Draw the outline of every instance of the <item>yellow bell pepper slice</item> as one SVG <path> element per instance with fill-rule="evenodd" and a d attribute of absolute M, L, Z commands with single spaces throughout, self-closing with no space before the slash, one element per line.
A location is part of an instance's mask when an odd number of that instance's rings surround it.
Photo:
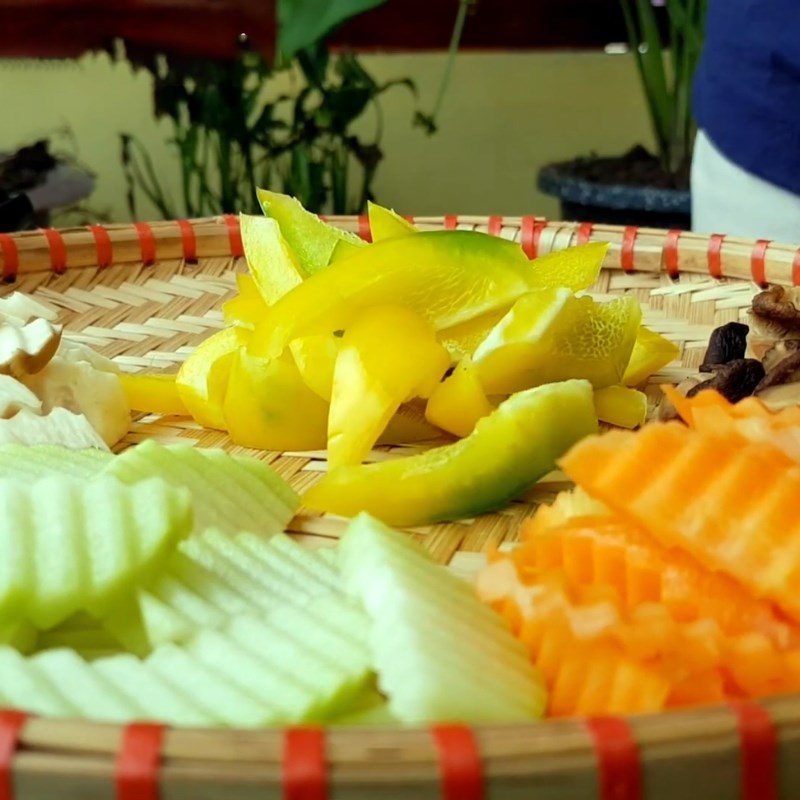
<path fill-rule="evenodd" d="M 466 357 L 457 365 L 449 376 L 437 386 L 429 398 L 425 413 L 426 419 L 440 428 L 459 437 L 465 437 L 472 433 L 478 421 L 492 412 L 494 408 L 487 398 L 470 359 Z"/>
<path fill-rule="evenodd" d="M 303 282 L 307 276 L 298 259 L 285 239 L 277 222 L 271 218 L 245 215 L 240 215 L 240 227 L 244 252 L 251 274 L 265 302 L 269 305 L 273 304 L 281 297 Z"/>
<path fill-rule="evenodd" d="M 450 363 L 449 355 L 436 340 L 433 328 L 424 318 L 405 308 L 397 306 L 375 306 L 358 315 L 345 332 L 335 366 L 328 426 L 328 462 L 331 467 L 360 463 L 367 455 L 402 403 L 416 396 L 427 396 L 433 390 Z"/>
<path fill-rule="evenodd" d="M 375 444 L 380 445 L 396 445 L 413 444 L 423 442 L 432 442 L 442 438 L 444 434 L 442 430 L 430 423 L 425 417 L 425 402 L 420 400 L 413 400 L 402 405 L 391 419 Z"/>
<path fill-rule="evenodd" d="M 318 272 L 329 264 L 334 250 L 338 242 L 344 241 L 356 248 L 364 248 L 367 244 L 353 233 L 347 232 L 325 223 L 315 214 L 307 211 L 294 197 L 258 188 L 257 196 L 266 216 L 275 220 L 280 227 L 280 231 L 291 249 L 296 255 L 300 265 L 306 274 L 312 275 Z"/>
<path fill-rule="evenodd" d="M 225 430 L 223 407 L 233 357 L 237 350 L 249 340 L 250 332 L 242 328 L 231 327 L 219 331 L 201 343 L 189 356 L 179 369 L 176 378 L 176 385 L 178 393 L 187 410 L 198 423 L 206 427 Z"/>
<path fill-rule="evenodd" d="M 392 210 L 379 205 L 370 201 L 368 205 L 368 215 L 373 243 L 399 236 L 404 236 L 418 232 L 415 226 Z"/>
<path fill-rule="evenodd" d="M 473 358 L 480 380 L 487 394 L 507 394 L 543 384 L 575 378 L 587 378 L 597 388 L 620 383 L 632 351 L 641 319 L 641 310 L 637 299 L 631 295 L 600 303 L 589 297 L 575 297 L 568 289 L 541 289 L 520 299 L 476 350 Z"/>
<path fill-rule="evenodd" d="M 630 360 L 623 376 L 622 383 L 627 386 L 637 386 L 643 383 L 652 375 L 680 356 L 680 350 L 678 346 L 661 335 L 642 325 L 639 329 Z"/>
<path fill-rule="evenodd" d="M 332 470 L 304 494 L 303 503 L 308 509 L 349 516 L 365 511 L 392 525 L 411 526 L 470 517 L 504 507 L 554 468 L 556 461 L 576 442 L 597 431 L 592 388 L 588 382 L 574 380 L 540 387 L 511 396 L 490 415 L 480 421 L 471 435 L 452 444 L 407 457 L 365 465 L 347 466 Z"/>
<path fill-rule="evenodd" d="M 335 364 L 340 348 L 341 338 L 331 333 L 309 335 L 293 340 L 288 346 L 297 367 L 306 385 L 320 397 L 329 402 L 331 398 Z"/>
<path fill-rule="evenodd" d="M 361 309 L 388 303 L 401 305 L 427 318 L 437 331 L 507 306 L 531 288 L 536 273 L 519 246 L 506 240 L 471 231 L 420 232 L 413 236 L 397 237 L 376 243 L 312 276 L 272 306 L 269 320 L 256 331 L 253 352 L 266 356 L 279 355 L 291 340 L 308 334 L 344 330 Z"/>
<path fill-rule="evenodd" d="M 481 344 L 510 309 L 510 306 L 480 316 L 455 326 L 443 330 L 438 333 L 439 340 L 455 360 L 459 360 L 466 356 L 471 357 L 477 347 Z"/>
<path fill-rule="evenodd" d="M 531 265 L 536 275 L 535 284 L 536 288 L 568 288 L 575 292 L 587 289 L 594 284 L 598 277 L 610 245 L 605 242 L 597 242 L 553 252 L 532 260 Z"/>
<path fill-rule="evenodd" d="M 648 405 L 647 397 L 643 392 L 622 386 L 611 386 L 595 391 L 594 398 L 595 408 L 599 421 L 622 428 L 633 429 L 642 425 L 646 421 Z"/>
<path fill-rule="evenodd" d="M 119 378 L 126 395 L 130 408 L 137 411 L 167 415 L 190 416 L 189 412 L 181 398 L 177 388 L 175 374 L 120 373 Z"/>
<path fill-rule="evenodd" d="M 252 276 L 238 272 L 236 276 L 238 295 L 223 303 L 222 310 L 226 325 L 238 325 L 252 330 L 257 325 L 266 319 L 268 312 L 268 307 L 261 294 Z"/>
<path fill-rule="evenodd" d="M 224 404 L 224 418 L 226 427 L 233 442 L 244 447 L 277 451 L 308 450 L 323 449 L 326 443 L 328 404 L 306 386 L 292 358 L 288 355 L 275 359 L 266 359 L 251 355 L 245 347 L 240 347 L 233 359 Z"/>

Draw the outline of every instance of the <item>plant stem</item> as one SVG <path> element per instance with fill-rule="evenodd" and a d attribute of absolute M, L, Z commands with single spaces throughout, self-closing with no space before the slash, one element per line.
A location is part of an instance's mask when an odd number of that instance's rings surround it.
<path fill-rule="evenodd" d="M 447 60 L 430 118 L 435 121 L 439 116 L 447 90 L 451 81 L 453 71 L 469 8 L 477 0 L 459 0 L 459 6 L 448 50 Z"/>

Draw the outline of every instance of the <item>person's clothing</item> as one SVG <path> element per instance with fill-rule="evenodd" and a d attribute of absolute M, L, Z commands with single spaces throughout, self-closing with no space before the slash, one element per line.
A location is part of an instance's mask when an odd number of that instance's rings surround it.
<path fill-rule="evenodd" d="M 749 173 L 795 194 L 800 194 L 800 31 L 800 0 L 709 0 L 704 49 L 695 79 L 694 92 L 694 112 L 700 127 L 727 158 Z"/>
<path fill-rule="evenodd" d="M 708 234 L 719 233 L 752 238 L 765 238 L 789 244 L 800 243 L 800 197 L 743 169 L 724 155 L 704 131 L 700 131 L 696 140 L 692 168 L 692 230 Z"/>

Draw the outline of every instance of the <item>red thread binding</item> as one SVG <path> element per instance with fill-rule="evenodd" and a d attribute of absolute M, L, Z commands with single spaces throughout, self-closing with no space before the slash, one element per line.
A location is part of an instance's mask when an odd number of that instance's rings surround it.
<path fill-rule="evenodd" d="M 723 277 L 721 258 L 721 251 L 725 236 L 721 234 L 712 234 L 709 239 L 707 255 L 708 270 L 710 275 L 718 280 Z"/>
<path fill-rule="evenodd" d="M 456 230 L 458 223 L 458 219 L 457 215 L 444 215 L 444 221 L 443 226 L 445 230 Z"/>
<path fill-rule="evenodd" d="M 193 227 L 189 221 L 185 219 L 180 219 L 176 221 L 181 234 L 183 257 L 186 262 L 197 262 L 196 234 Z"/>
<path fill-rule="evenodd" d="M 765 259 L 767 250 L 771 244 L 770 240 L 759 239 L 755 244 L 751 256 L 751 273 L 754 283 L 761 287 L 766 287 L 767 283 L 765 272 Z"/>
<path fill-rule="evenodd" d="M 230 251 L 233 257 L 242 257 L 244 253 L 241 236 L 239 220 L 238 216 L 229 214 L 223 216 L 224 221 L 228 229 Z"/>
<path fill-rule="evenodd" d="M 367 215 L 359 215 L 358 220 L 358 234 L 361 239 L 367 242 L 372 242 L 372 236 L 369 218 Z"/>
<path fill-rule="evenodd" d="M 14 280 L 18 274 L 19 266 L 19 262 L 18 251 L 15 240 L 12 236 L 4 233 L 0 233 L 0 252 L 3 258 L 3 265 L 2 276 L 4 281 L 9 282 Z"/>
<path fill-rule="evenodd" d="M 159 770 L 165 729 L 163 725 L 148 723 L 135 723 L 129 725 L 123 730 L 120 748 L 116 758 L 114 772 L 116 791 L 116 800 L 159 800 Z"/>
<path fill-rule="evenodd" d="M 21 731 L 27 719 L 27 715 L 22 712 L 11 710 L 0 710 L 0 800 L 13 800 L 14 796 L 13 784 L 12 765 L 13 758 L 18 748 Z"/>
<path fill-rule="evenodd" d="M 284 734 L 283 757 L 283 800 L 328 800 L 327 767 L 325 760 L 325 742 L 323 729 L 314 727 L 304 727 L 300 728 L 287 728 Z"/>
<path fill-rule="evenodd" d="M 488 234 L 496 236 L 500 236 L 501 234 L 503 222 L 503 217 L 499 215 L 491 215 L 488 219 Z"/>
<path fill-rule="evenodd" d="M 409 224 L 414 225 L 415 223 L 415 219 L 413 215 L 403 215 L 403 217 Z"/>
<path fill-rule="evenodd" d="M 594 717 L 586 720 L 586 726 L 592 739 L 598 765 L 600 800 L 641 800 L 643 796 L 642 774 L 638 748 L 628 724 L 623 717 Z"/>
<path fill-rule="evenodd" d="M 793 285 L 797 286 L 800 285 L 800 250 L 799 248 L 795 255 L 792 268 L 792 277 Z"/>
<path fill-rule="evenodd" d="M 680 275 L 678 245 L 682 231 L 678 229 L 668 230 L 663 248 L 664 263 L 666 271 L 670 278 L 674 279 L 678 279 Z"/>
<path fill-rule="evenodd" d="M 472 729 L 462 725 L 437 725 L 431 727 L 431 733 L 438 751 L 441 776 L 442 800 L 485 800 L 483 768 L 476 740 Z"/>
<path fill-rule="evenodd" d="M 138 222 L 133 224 L 139 240 L 141 259 L 142 263 L 146 266 L 152 265 L 156 260 L 156 244 L 154 234 L 150 224 L 143 222 Z"/>
<path fill-rule="evenodd" d="M 539 220 L 533 216 L 523 216 L 521 222 L 520 243 L 524 251 L 529 259 L 535 259 L 538 255 L 539 245 L 542 232 L 547 225 L 547 220 Z"/>
<path fill-rule="evenodd" d="M 105 268 L 109 266 L 113 263 L 113 247 L 110 237 L 106 228 L 100 225 L 93 224 L 87 226 L 93 236 L 95 244 L 97 261 L 99 268 Z"/>
<path fill-rule="evenodd" d="M 740 742 L 741 798 L 745 800 L 777 800 L 778 796 L 777 770 L 778 766 L 777 743 L 777 736 L 774 724 L 767 711 L 760 704 L 753 702 L 731 703 L 731 708 L 736 718 Z"/>
<path fill-rule="evenodd" d="M 620 261 L 622 269 L 628 273 L 635 271 L 635 263 L 634 259 L 635 251 L 635 245 L 638 234 L 638 227 L 634 226 L 627 226 L 624 230 L 622 239 Z"/>
<path fill-rule="evenodd" d="M 577 237 L 576 241 L 577 245 L 584 245 L 589 243 L 594 227 L 593 223 L 585 222 L 579 225 L 577 229 Z"/>
<path fill-rule="evenodd" d="M 42 228 L 40 231 L 47 241 L 50 253 L 51 268 L 55 273 L 60 274 L 66 270 L 67 266 L 67 253 L 65 244 L 62 235 L 56 230 L 52 228 Z"/>

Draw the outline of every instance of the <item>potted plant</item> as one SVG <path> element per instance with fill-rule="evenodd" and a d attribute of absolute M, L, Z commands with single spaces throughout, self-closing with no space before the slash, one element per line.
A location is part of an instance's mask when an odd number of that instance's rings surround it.
<path fill-rule="evenodd" d="M 634 56 L 654 133 L 657 151 L 653 155 L 640 144 L 618 157 L 589 156 L 545 166 L 540 172 L 538 183 L 541 190 L 560 199 L 564 219 L 687 229 L 691 226 L 689 181 L 692 149 L 696 130 L 691 107 L 693 75 L 701 52 L 707 0 L 620 0 L 629 39 L 630 49 Z"/>

